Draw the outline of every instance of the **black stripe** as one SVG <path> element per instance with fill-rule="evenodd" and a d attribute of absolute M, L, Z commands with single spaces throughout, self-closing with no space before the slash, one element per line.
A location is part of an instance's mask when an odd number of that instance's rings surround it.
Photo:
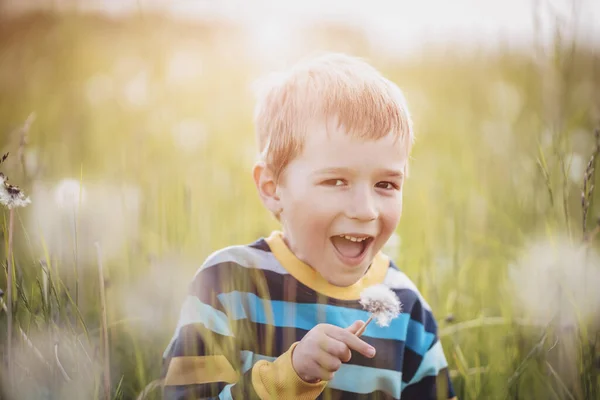
<path fill-rule="evenodd" d="M 216 295 L 233 291 L 248 292 L 256 294 L 260 298 L 301 304 L 306 303 L 312 303 L 325 304 L 354 309 L 363 309 L 358 300 L 342 300 L 331 298 L 319 293 L 298 281 L 290 274 L 280 274 L 273 271 L 245 267 L 231 261 L 222 263 L 200 271 L 196 276 L 190 287 L 190 293 L 199 297 L 201 301 L 214 306 Z M 404 312 L 410 312 L 412 319 L 424 324 L 426 331 L 435 332 L 435 321 L 431 312 L 425 308 L 420 301 L 416 292 L 410 289 L 392 289 L 401 301 Z M 268 292 L 264 292 L 263 288 L 267 288 Z M 226 311 L 221 306 L 220 311 Z"/>
<path fill-rule="evenodd" d="M 206 398 L 217 398 L 220 392 L 227 383 L 214 383 L 212 384 L 201 384 L 169 386 L 164 386 L 163 391 L 163 400 L 190 400 Z"/>
<path fill-rule="evenodd" d="M 410 382 L 414 376 L 418 369 L 422 361 L 423 357 L 406 346 L 404 349 L 402 369 L 398 370 L 402 372 L 402 381 L 406 383 Z"/>
<path fill-rule="evenodd" d="M 271 357 L 277 357 L 286 352 L 293 343 L 299 341 L 305 336 L 308 331 L 299 328 L 283 327 L 275 327 L 268 325 L 255 323 L 245 320 L 240 320 L 233 323 L 233 329 L 240 339 L 241 350 L 246 350 L 258 354 L 265 355 Z M 404 342 L 400 341 L 367 337 L 363 337 L 363 340 L 376 348 L 377 352 L 375 357 L 371 359 L 366 357 L 359 353 L 352 351 L 352 356 L 348 364 L 398 371 L 402 371 L 403 357 L 405 346 Z"/>
<path fill-rule="evenodd" d="M 402 394 L 402 399 L 413 400 L 437 400 L 436 387 L 436 376 L 427 376 L 420 381 L 414 384 L 408 386 L 403 389 Z"/>
<path fill-rule="evenodd" d="M 261 238 L 249 245 L 247 246 L 249 247 L 267 252 L 271 252 L 271 250 L 268 244 L 264 238 Z"/>
<path fill-rule="evenodd" d="M 198 297 L 203 303 L 208 304 L 216 309 L 226 313 L 226 309 L 216 296 L 222 292 L 229 292 L 235 290 L 252 293 L 264 299 L 277 300 L 300 304 L 305 303 L 313 304 L 318 303 L 353 309 L 363 309 L 357 300 L 343 300 L 333 299 L 319 294 L 312 289 L 302 284 L 289 274 L 283 275 L 273 271 L 244 267 L 232 262 L 225 262 L 200 272 L 191 284 L 190 292 Z M 432 313 L 420 302 L 417 293 L 410 289 L 395 289 L 394 291 L 401 301 L 404 313 L 409 313 L 412 320 L 422 324 L 427 332 L 437 333 L 437 324 Z"/>
<path fill-rule="evenodd" d="M 256 392 L 254 387 L 252 383 L 252 378 L 253 368 L 249 369 L 236 384 L 232 386 L 231 391 L 232 398 L 235 400 L 255 399 L 260 400 L 260 398 Z"/>
<path fill-rule="evenodd" d="M 389 267 L 394 269 L 398 271 L 400 271 L 400 269 L 390 257 L 389 260 Z"/>
<path fill-rule="evenodd" d="M 416 383 L 408 386 L 402 391 L 402 400 L 434 400 L 438 399 L 438 391 L 445 396 L 441 398 L 447 398 L 449 399 L 455 396 L 455 395 L 448 373 L 447 369 L 442 369 L 437 376 L 428 376 Z"/>
<path fill-rule="evenodd" d="M 449 372 L 447 368 L 446 368 L 441 371 L 440 370 L 440 374 L 445 374 L 447 379 L 448 394 L 448 398 L 452 398 L 456 396 L 456 395 L 452 382 L 450 378 Z"/>
<path fill-rule="evenodd" d="M 228 359 L 234 368 L 238 367 L 240 346 L 238 338 L 221 335 L 208 329 L 201 323 L 184 325 L 180 330 L 170 350 L 170 357 L 223 355 Z"/>
<path fill-rule="evenodd" d="M 203 384 L 193 384 L 195 385 L 177 386 L 165 386 L 163 392 L 163 398 L 166 400 L 193 400 L 201 398 L 205 398 L 218 399 L 218 394 L 226 384 L 213 385 Z M 400 400 L 380 390 L 369 393 L 356 393 L 330 388 L 326 388 L 317 398 L 317 400 Z M 233 400 L 252 400 L 259 399 L 251 383 L 251 373 L 244 374 L 242 385 L 239 382 L 232 386 L 231 392 Z M 402 393 L 402 400 L 411 398 Z"/>
<path fill-rule="evenodd" d="M 403 297 L 407 297 L 404 291 L 408 291 L 414 294 L 415 297 L 413 302 L 411 303 L 410 314 L 412 320 L 417 321 L 423 324 L 425 331 L 431 333 L 437 333 L 437 323 L 432 312 L 424 307 L 424 304 L 418 299 L 418 295 L 413 291 L 409 289 L 401 289 L 401 293 L 397 290 L 395 291 L 398 295 L 402 302 Z M 403 312 L 407 312 L 408 308 L 404 308 L 404 302 L 403 304 Z"/>
<path fill-rule="evenodd" d="M 223 382 L 218 383 L 182 385 L 172 386 L 164 386 L 163 393 L 163 399 L 168 400 L 194 400 L 208 398 L 218 400 L 219 394 L 228 383 Z M 252 384 L 252 369 L 242 376 L 240 380 L 231 387 L 231 395 L 234 400 L 244 400 L 248 399 L 255 400 L 260 400 Z"/>
<path fill-rule="evenodd" d="M 335 389 L 330 388 L 326 388 L 317 399 L 322 400 L 400 400 L 384 392 L 379 390 L 369 393 L 362 394 Z M 404 396 L 402 396 L 402 400 L 404 400 Z"/>
<path fill-rule="evenodd" d="M 239 368 L 239 352 L 244 350 L 271 357 L 277 357 L 286 352 L 293 343 L 301 340 L 308 331 L 289 327 L 274 327 L 270 325 L 253 323 L 247 320 L 231 321 L 235 338 L 221 335 L 207 329 L 201 324 L 192 324 L 182 327 L 179 334 L 170 350 L 169 357 L 193 356 L 198 355 L 225 355 L 230 361 L 234 368 Z M 397 371 L 401 371 L 409 377 L 408 382 L 415 373 L 422 358 L 411 350 L 405 347 L 405 342 L 367 337 L 362 338 L 377 349 L 377 355 L 371 359 L 353 351 L 351 359 L 347 364 Z M 224 353 L 225 349 L 231 350 L 229 354 Z"/>

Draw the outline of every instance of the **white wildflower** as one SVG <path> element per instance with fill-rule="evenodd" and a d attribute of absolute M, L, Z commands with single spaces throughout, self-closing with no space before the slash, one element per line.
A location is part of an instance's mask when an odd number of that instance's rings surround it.
<path fill-rule="evenodd" d="M 80 204 L 86 203 L 87 195 L 86 188 L 81 185 L 79 180 L 73 179 L 62 179 L 57 185 L 54 190 L 54 199 L 59 209 L 64 210 L 78 211 Z"/>
<path fill-rule="evenodd" d="M 400 314 L 401 310 L 401 305 L 400 301 L 394 292 L 388 287 L 382 284 L 378 284 L 367 288 L 362 291 L 360 295 L 360 303 L 364 309 L 371 313 L 371 318 L 375 320 L 378 325 L 382 327 L 389 326 L 390 322 Z"/>
<path fill-rule="evenodd" d="M 30 198 L 25 196 L 25 195 L 19 187 L 8 184 L 8 178 L 2 173 L 0 173 L 0 203 L 10 209 L 17 207 L 24 207 L 32 202 L 31 201 Z"/>
<path fill-rule="evenodd" d="M 94 266 L 97 256 L 94 243 L 99 242 L 102 246 L 103 255 L 107 260 L 127 254 L 123 250 L 129 241 L 135 241 L 139 233 L 139 218 L 142 197 L 139 188 L 135 186 L 95 181 L 87 181 L 82 185 L 79 180 L 66 178 L 58 182 L 51 182 L 39 180 L 35 181 L 32 187 L 32 199 L 48 199 L 48 201 L 38 201 L 32 205 L 31 216 L 28 221 L 28 231 L 32 232 L 32 241 L 35 250 L 40 252 L 47 251 L 59 260 L 72 260 L 75 253 L 82 265 Z"/>
<path fill-rule="evenodd" d="M 202 121 L 195 119 L 185 119 L 175 125 L 172 130 L 173 138 L 180 149 L 187 152 L 192 152 L 202 147 L 206 142 L 208 138 L 207 129 Z"/>
<path fill-rule="evenodd" d="M 597 288 L 600 277 L 600 255 L 593 249 L 570 244 L 569 239 L 557 238 L 553 242 L 547 241 L 538 242 L 525 249 L 523 254 L 509 269 L 509 276 L 513 290 L 513 297 L 517 307 L 534 319 L 538 323 L 543 325 L 553 322 L 559 326 L 577 326 L 579 319 L 600 316 L 600 293 Z"/>

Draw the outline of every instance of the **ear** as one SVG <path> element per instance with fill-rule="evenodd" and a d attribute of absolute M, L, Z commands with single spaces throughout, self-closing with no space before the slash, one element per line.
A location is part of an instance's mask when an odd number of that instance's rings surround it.
<path fill-rule="evenodd" d="M 256 163 L 253 169 L 253 178 L 259 195 L 264 205 L 268 209 L 277 217 L 282 211 L 281 201 L 277 192 L 277 185 L 275 181 L 273 172 L 263 161 Z"/>

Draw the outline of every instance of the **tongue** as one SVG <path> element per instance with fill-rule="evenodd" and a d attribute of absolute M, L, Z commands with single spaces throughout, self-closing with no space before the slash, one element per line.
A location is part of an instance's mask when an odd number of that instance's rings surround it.
<path fill-rule="evenodd" d="M 332 242 L 334 246 L 343 256 L 352 258 L 357 257 L 361 254 L 364 248 L 364 242 L 353 242 L 347 239 L 337 236 L 331 238 Z"/>

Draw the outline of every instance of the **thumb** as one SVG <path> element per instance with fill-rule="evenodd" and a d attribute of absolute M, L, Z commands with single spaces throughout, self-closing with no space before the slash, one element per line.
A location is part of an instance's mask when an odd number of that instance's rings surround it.
<path fill-rule="evenodd" d="M 358 320 L 357 320 L 348 327 L 344 329 L 346 329 L 346 330 L 353 334 L 356 334 L 364 324 L 364 321 Z"/>

